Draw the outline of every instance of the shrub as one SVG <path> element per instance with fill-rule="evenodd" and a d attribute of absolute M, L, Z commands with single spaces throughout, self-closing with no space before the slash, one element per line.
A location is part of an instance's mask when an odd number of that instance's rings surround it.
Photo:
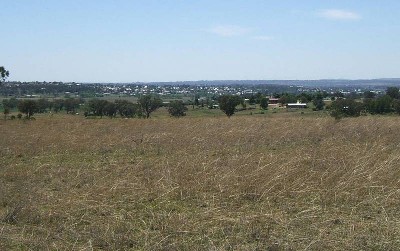
<path fill-rule="evenodd" d="M 335 101 L 334 101 L 331 106 L 331 113 L 330 111 L 331 116 L 336 118 L 334 119 L 337 119 L 343 117 L 355 117 L 360 116 L 361 112 L 364 108 L 363 104 L 359 103 L 352 99 L 339 99 Z"/>
<path fill-rule="evenodd" d="M 170 115 L 174 117 L 178 117 L 185 116 L 186 114 L 187 108 L 184 104 L 183 101 L 175 101 L 171 102 L 168 108 L 168 111 Z"/>

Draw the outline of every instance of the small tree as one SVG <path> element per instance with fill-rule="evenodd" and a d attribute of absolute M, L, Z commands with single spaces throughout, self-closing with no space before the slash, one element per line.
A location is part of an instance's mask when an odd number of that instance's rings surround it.
<path fill-rule="evenodd" d="M 393 107 L 395 112 L 400 115 L 400 100 L 394 100 L 393 103 Z"/>
<path fill-rule="evenodd" d="M 140 106 L 142 111 L 146 118 L 149 118 L 151 113 L 157 109 L 162 106 L 162 100 L 159 98 L 153 95 L 145 95 L 141 97 L 140 97 L 138 101 L 138 103 Z"/>
<path fill-rule="evenodd" d="M 2 66 L 0 66 L 0 83 L 4 82 L 9 76 L 9 71 L 8 71 Z"/>
<path fill-rule="evenodd" d="M 18 105 L 18 109 L 20 112 L 25 114 L 28 119 L 30 119 L 33 115 L 33 114 L 37 112 L 38 108 L 37 102 L 33 100 L 21 100 L 23 101 L 19 101 Z"/>
<path fill-rule="evenodd" d="M 231 117 L 235 112 L 235 107 L 241 103 L 241 98 L 237 96 L 231 95 L 223 95 L 218 98 L 218 100 L 220 109 L 229 117 Z"/>
<path fill-rule="evenodd" d="M 117 107 L 115 103 L 110 102 L 109 101 L 105 107 L 105 114 L 110 118 L 114 118 L 116 116 L 117 112 Z"/>
<path fill-rule="evenodd" d="M 316 107 L 313 109 L 318 110 L 323 110 L 323 109 L 325 105 L 324 101 L 323 100 L 323 94 L 321 93 L 317 93 L 319 94 L 316 94 L 313 100 L 313 105 Z"/>
<path fill-rule="evenodd" d="M 268 101 L 269 101 L 266 97 L 262 97 L 260 100 L 260 107 L 264 110 L 266 110 L 268 107 Z"/>
<path fill-rule="evenodd" d="M 399 88 L 395 87 L 388 87 L 386 91 L 386 95 L 387 95 L 394 99 L 398 99 L 400 97 Z"/>
<path fill-rule="evenodd" d="M 285 93 L 281 95 L 279 99 L 279 103 L 281 103 L 283 105 L 290 103 L 294 103 L 297 102 L 297 97 L 292 94 Z"/>
<path fill-rule="evenodd" d="M 90 99 L 87 105 L 87 112 L 93 115 L 102 117 L 106 112 L 106 106 L 107 106 L 109 102 L 105 100 L 94 99 Z"/>
<path fill-rule="evenodd" d="M 364 94 L 364 98 L 367 99 L 371 99 L 375 98 L 376 94 L 374 92 L 370 91 L 365 91 Z"/>
<path fill-rule="evenodd" d="M 168 111 L 171 116 L 176 117 L 186 116 L 186 111 L 188 110 L 183 101 L 174 101 L 169 104 Z"/>
<path fill-rule="evenodd" d="M 2 103 L 3 105 L 3 107 L 7 107 L 11 109 L 12 109 L 16 108 L 18 104 L 18 100 L 14 97 L 13 98 L 7 99 L 3 99 Z"/>
<path fill-rule="evenodd" d="M 39 113 L 43 113 L 47 111 L 46 110 L 48 107 L 49 109 L 50 103 L 47 99 L 43 98 L 40 99 L 36 101 L 37 103 L 37 110 L 38 108 L 37 112 Z"/>
<path fill-rule="evenodd" d="M 80 99 L 74 98 L 68 98 L 64 100 L 63 105 L 67 113 L 75 114 L 79 108 L 81 102 Z"/>
<path fill-rule="evenodd" d="M 57 99 L 53 101 L 52 108 L 55 113 L 57 113 L 62 110 L 64 106 L 64 101 L 65 103 L 64 99 Z"/>
<path fill-rule="evenodd" d="M 123 117 L 130 118 L 134 117 L 137 113 L 138 108 L 136 104 L 133 104 L 133 103 L 126 100 L 115 100 L 116 109 L 120 116 Z"/>
<path fill-rule="evenodd" d="M 4 107 L 4 112 L 3 110 L 4 115 L 4 119 L 6 120 L 8 115 L 10 112 L 10 108 L 8 107 Z"/>
<path fill-rule="evenodd" d="M 355 117 L 360 116 L 361 112 L 363 109 L 363 104 L 359 103 L 352 99 L 339 99 L 333 102 L 332 101 L 331 110 L 331 116 L 336 117 L 334 118 L 343 117 Z"/>

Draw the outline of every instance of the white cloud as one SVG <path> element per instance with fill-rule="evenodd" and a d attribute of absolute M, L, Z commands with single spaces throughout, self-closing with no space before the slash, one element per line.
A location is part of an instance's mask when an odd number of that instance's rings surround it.
<path fill-rule="evenodd" d="M 220 26 L 215 26 L 209 29 L 208 28 L 208 32 L 212 33 L 219 36 L 228 37 L 239 36 L 247 34 L 250 30 L 249 28 L 241 27 L 242 26 L 226 25 L 218 25 Z"/>
<path fill-rule="evenodd" d="M 362 18 L 361 15 L 355 12 L 345 10 L 335 9 L 328 9 L 324 10 L 321 10 L 318 12 L 318 16 L 328 19 L 333 20 L 358 20 Z"/>
<path fill-rule="evenodd" d="M 255 40 L 266 41 L 270 41 L 274 39 L 273 37 L 269 36 L 254 36 L 251 38 Z"/>

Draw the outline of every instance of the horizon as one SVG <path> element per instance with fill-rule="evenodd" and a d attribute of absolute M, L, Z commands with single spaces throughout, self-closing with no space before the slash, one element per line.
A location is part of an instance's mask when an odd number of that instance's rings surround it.
<path fill-rule="evenodd" d="M 0 20 L 3 25 L 4 38 L 0 41 L 0 45 L 3 50 L 0 64 L 10 71 L 9 81 L 30 82 L 127 83 L 218 81 L 303 81 L 399 79 L 398 68 L 400 64 L 400 2 L 391 0 L 382 3 L 370 0 L 341 0 L 334 3 L 324 3 L 314 0 L 303 3 L 292 0 L 278 2 L 256 0 L 246 1 L 174 1 L 165 2 L 153 0 L 142 3 L 125 0 L 99 2 L 91 0 L 83 2 L 62 0 L 52 3 L 23 0 L 4 3 L 0 0 L 3 10 Z"/>
<path fill-rule="evenodd" d="M 181 83 L 186 84 L 184 83 L 218 82 L 247 82 L 245 81 L 252 82 L 275 82 L 280 81 L 285 83 L 265 83 L 272 85 L 285 85 L 290 84 L 286 82 L 322 82 L 327 81 L 325 82 L 346 81 L 354 82 L 363 81 L 399 81 L 400 85 L 400 78 L 375 78 L 371 79 L 269 79 L 271 80 L 265 79 L 250 79 L 246 80 L 242 79 L 233 80 L 235 79 L 227 80 L 193 80 L 171 81 L 153 81 L 147 82 L 143 81 L 125 82 L 82 82 L 70 81 L 72 82 L 64 81 L 12 81 L 8 80 L 4 83 L 12 83 L 16 82 L 21 83 L 31 83 L 35 82 L 42 83 L 53 83 L 72 84 L 70 83 L 79 84 L 103 84 L 101 85 L 110 84 L 122 85 L 127 84 L 129 85 L 134 84 L 162 84 L 177 83 L 177 84 Z M 379 83 L 382 84 L 389 84 L 387 83 Z"/>

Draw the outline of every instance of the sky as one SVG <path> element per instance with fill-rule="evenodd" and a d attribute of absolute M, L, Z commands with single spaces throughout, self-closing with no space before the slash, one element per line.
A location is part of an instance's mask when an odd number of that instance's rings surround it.
<path fill-rule="evenodd" d="M 10 81 L 113 82 L 117 83 L 162 81 L 209 80 L 347 79 L 392 78 L 400 77 L 400 1 L 396 0 L 234 0 L 18 0 L 0 0 L 1 11 L 0 64 L 10 71 Z"/>

